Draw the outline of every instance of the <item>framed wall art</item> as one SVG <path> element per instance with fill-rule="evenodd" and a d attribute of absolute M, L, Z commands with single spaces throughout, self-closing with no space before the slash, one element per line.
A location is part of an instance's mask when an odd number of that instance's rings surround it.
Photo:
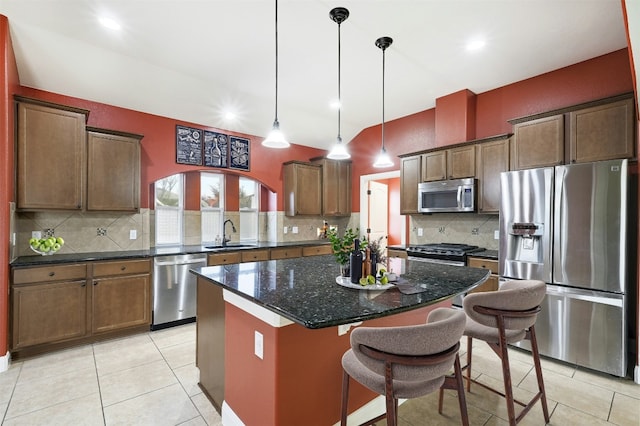
<path fill-rule="evenodd" d="M 205 130 L 204 133 L 204 166 L 222 168 L 227 168 L 229 159 L 228 136 L 224 134 Z"/>
<path fill-rule="evenodd" d="M 229 136 L 229 168 L 247 171 L 249 171 L 250 165 L 250 140 L 233 136 Z"/>
<path fill-rule="evenodd" d="M 202 130 L 192 128 L 178 125 L 176 127 L 176 163 L 191 165 L 202 165 L 203 158 L 202 149 L 203 145 Z"/>

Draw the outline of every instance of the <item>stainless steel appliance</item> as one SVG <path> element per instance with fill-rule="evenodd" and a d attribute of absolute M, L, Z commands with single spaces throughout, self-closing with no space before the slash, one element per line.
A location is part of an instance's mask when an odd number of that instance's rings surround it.
<path fill-rule="evenodd" d="M 418 211 L 422 213 L 453 212 L 474 212 L 476 209 L 476 180 L 472 178 L 460 179 L 419 183 L 418 186 Z"/>
<path fill-rule="evenodd" d="M 207 263 L 207 257 L 204 253 L 181 255 L 161 256 L 154 258 L 154 276 L 153 317 L 151 329 L 156 330 L 195 321 L 196 311 L 196 276 L 188 271 L 193 268 L 204 267 Z"/>
<path fill-rule="evenodd" d="M 499 268 L 501 279 L 538 279 L 547 283 L 547 295 L 536 325 L 536 329 L 540 354 L 622 377 L 627 373 L 627 240 L 627 160 L 612 160 L 539 169 L 501 173 L 502 203 L 500 217 L 500 235 Z"/>
<path fill-rule="evenodd" d="M 424 262 L 441 263 L 456 266 L 465 266 L 467 262 L 467 255 L 476 252 L 486 250 L 477 246 L 463 244 L 445 243 L 435 243 L 433 244 L 414 245 L 407 248 L 407 255 L 409 260 L 426 261 Z M 463 295 L 454 297 L 452 301 L 452 306 L 462 307 Z"/>

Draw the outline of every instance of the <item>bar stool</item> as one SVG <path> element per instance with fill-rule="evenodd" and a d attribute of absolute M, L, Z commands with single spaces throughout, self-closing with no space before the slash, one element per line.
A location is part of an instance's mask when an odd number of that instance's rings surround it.
<path fill-rule="evenodd" d="M 466 371 L 467 389 L 470 393 L 471 381 L 505 398 L 510 425 L 516 425 L 529 411 L 536 402 L 540 400 L 545 420 L 548 424 L 550 417 L 548 411 L 540 360 L 535 332 L 535 322 L 546 292 L 545 282 L 535 280 L 507 281 L 497 291 L 467 294 L 462 302 L 467 318 L 464 334 L 467 338 L 467 365 L 461 368 Z M 513 394 L 507 344 L 519 342 L 526 339 L 530 341 L 538 385 L 538 391 L 530 401 L 526 403 L 515 400 Z M 505 392 L 503 393 L 471 378 L 472 354 L 472 342 L 474 338 L 485 341 L 501 360 Z M 514 403 L 518 404 L 524 408 L 516 418 Z"/>
<path fill-rule="evenodd" d="M 460 339 L 464 330 L 466 318 L 464 312 L 447 308 L 437 308 L 429 314 L 426 324 L 413 326 L 391 327 L 362 327 L 354 329 L 351 335 L 351 347 L 342 357 L 343 374 L 342 395 L 341 426 L 346 426 L 349 385 L 349 379 L 352 378 L 371 390 L 385 397 L 387 412 L 363 424 L 369 425 L 386 418 L 388 425 L 397 426 L 398 398 L 416 398 L 443 388 L 457 390 L 463 426 L 468 426 L 468 417 L 464 392 L 464 387 L 458 352 Z M 440 395 L 439 412 L 442 413 L 442 395 Z M 447 375 L 453 365 L 454 373 L 451 377 Z"/>

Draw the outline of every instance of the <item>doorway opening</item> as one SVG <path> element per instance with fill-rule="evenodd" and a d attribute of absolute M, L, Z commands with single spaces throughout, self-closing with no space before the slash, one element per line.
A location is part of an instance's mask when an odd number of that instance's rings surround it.
<path fill-rule="evenodd" d="M 382 245 L 406 245 L 406 218 L 400 214 L 400 170 L 360 176 L 360 225 L 361 233 L 366 235 L 367 229 L 371 229 L 371 238 L 376 239 L 383 235 Z"/>

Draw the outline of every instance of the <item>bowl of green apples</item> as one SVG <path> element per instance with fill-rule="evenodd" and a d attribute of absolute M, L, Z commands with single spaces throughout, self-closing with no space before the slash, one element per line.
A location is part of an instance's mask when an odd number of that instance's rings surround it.
<path fill-rule="evenodd" d="M 64 244 L 63 238 L 51 236 L 52 237 L 40 238 L 32 238 L 29 240 L 29 244 L 32 251 L 39 254 L 44 256 L 48 255 L 52 255 L 58 251 Z"/>

